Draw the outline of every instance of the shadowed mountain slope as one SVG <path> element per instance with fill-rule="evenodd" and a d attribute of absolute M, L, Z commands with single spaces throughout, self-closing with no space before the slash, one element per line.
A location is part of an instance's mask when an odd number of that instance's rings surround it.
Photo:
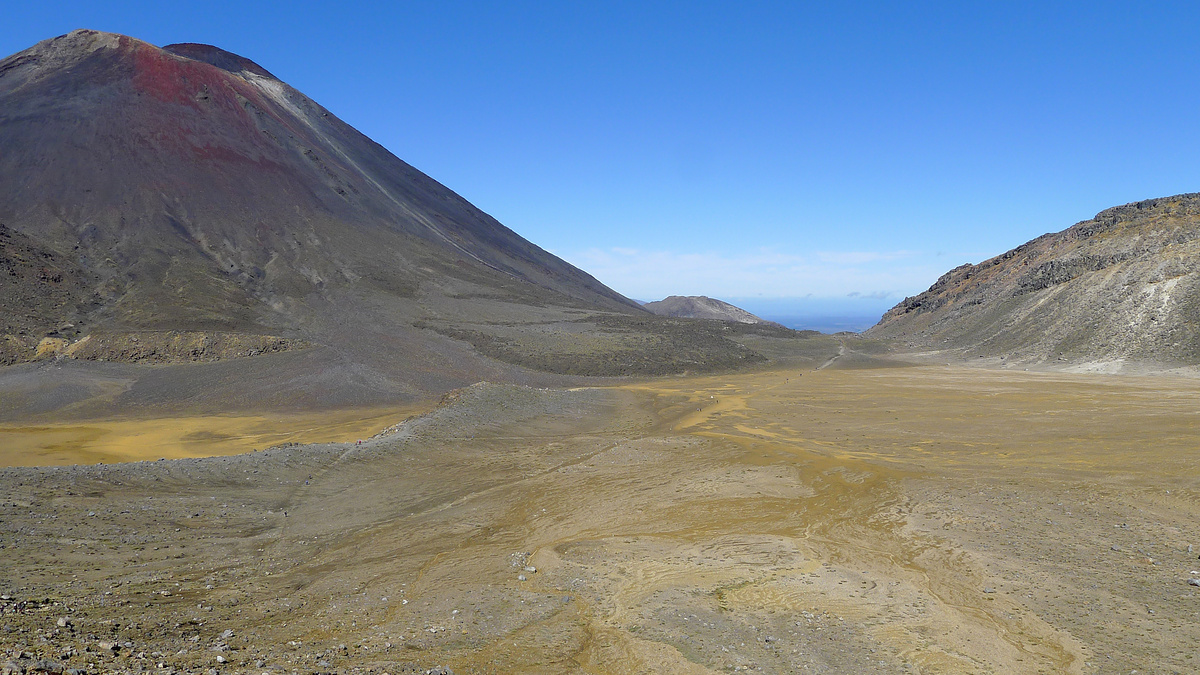
<path fill-rule="evenodd" d="M 866 335 L 905 340 L 911 347 L 956 350 L 972 356 L 1002 356 L 1032 363 L 1071 363 L 1116 370 L 1127 364 L 1186 365 L 1200 363 L 1200 194 L 1187 194 L 1117 206 L 1060 232 L 1045 235 L 978 265 L 963 265 L 948 272 L 924 293 L 906 299 L 890 310 Z"/>
<path fill-rule="evenodd" d="M 541 372 L 608 375 L 723 368 L 761 361 L 763 356 L 711 329 L 657 319 L 597 280 L 524 239 L 437 182 L 405 163 L 254 62 L 214 47 L 195 43 L 157 47 L 127 36 L 79 30 L 0 60 L 0 263 L 11 275 L 0 282 L 5 319 L 0 328 L 0 364 L 54 357 L 163 365 L 267 354 L 268 364 L 186 372 L 192 404 L 208 395 L 218 401 L 296 399 L 284 389 L 306 389 L 301 397 L 355 404 L 397 396 L 420 396 L 484 379 L 540 382 Z M 170 377 L 156 371 L 154 377 L 122 374 L 125 396 L 150 404 L 156 395 L 182 397 Z"/>

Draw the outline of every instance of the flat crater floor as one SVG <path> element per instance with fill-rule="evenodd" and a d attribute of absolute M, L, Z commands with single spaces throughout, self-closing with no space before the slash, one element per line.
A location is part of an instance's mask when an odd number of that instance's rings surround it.
<path fill-rule="evenodd" d="M 110 419 L 69 422 L 0 423 L 0 466 L 35 466 L 132 462 L 149 460 L 220 456 L 252 452 L 272 446 L 340 441 L 356 441 L 370 436 L 406 417 L 427 411 L 431 406 L 409 406 L 305 412 Z"/>
<path fill-rule="evenodd" d="M 94 672 L 420 672 L 446 665 L 455 673 L 1042 673 L 1195 673 L 1200 611 L 1199 513 L 1200 381 L 1162 377 L 1110 377 L 924 366 L 907 368 L 779 371 L 650 381 L 604 388 L 544 389 L 482 384 L 460 391 L 436 409 L 366 441 L 273 449 L 233 456 L 97 466 L 11 468 L 0 471 L 0 641 L 27 670 L 38 658 Z"/>

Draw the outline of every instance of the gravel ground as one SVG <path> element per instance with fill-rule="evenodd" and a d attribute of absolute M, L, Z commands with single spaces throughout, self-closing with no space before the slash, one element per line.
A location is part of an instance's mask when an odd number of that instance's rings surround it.
<path fill-rule="evenodd" d="M 433 410 L 360 443 L 279 447 L 240 456 L 89 466 L 0 470 L 0 645 L 8 672 L 389 673 L 753 672 L 884 673 L 1193 672 L 1191 646 L 1200 635 L 1196 603 L 1197 490 L 1193 473 L 1200 386 L 1188 380 L 921 368 L 791 371 L 663 380 L 611 388 L 550 389 L 482 384 L 458 391 Z"/>

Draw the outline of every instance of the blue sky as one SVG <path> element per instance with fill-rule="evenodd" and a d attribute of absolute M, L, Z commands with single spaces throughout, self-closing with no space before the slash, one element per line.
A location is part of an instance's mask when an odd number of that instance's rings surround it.
<path fill-rule="evenodd" d="M 1111 205 L 1200 189 L 1199 10 L 1187 3 L 1045 3 L 561 2 L 233 3 L 91 2 L 15 3 L 4 10 L 0 49 L 5 55 L 80 26 L 123 33 L 160 45 L 176 42 L 207 42 L 251 58 L 527 238 L 578 265 L 627 296 L 650 301 L 671 294 L 705 294 L 784 314 L 874 315 L 931 284 L 943 272 L 963 262 L 978 262 L 1049 231 L 1058 231 Z"/>

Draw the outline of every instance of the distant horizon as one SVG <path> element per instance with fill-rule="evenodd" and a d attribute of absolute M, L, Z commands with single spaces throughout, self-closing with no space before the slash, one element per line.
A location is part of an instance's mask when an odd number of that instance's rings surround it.
<path fill-rule="evenodd" d="M 881 317 L 863 316 L 841 316 L 837 315 L 825 316 L 816 315 L 806 316 L 768 316 L 758 315 L 763 319 L 774 322 L 795 330 L 815 330 L 819 332 L 829 334 L 841 332 L 848 332 L 861 333 L 875 325 Z"/>
<path fill-rule="evenodd" d="M 826 334 L 845 331 L 861 332 L 875 325 L 887 311 L 897 304 L 902 299 L 822 298 L 803 297 L 799 298 L 748 298 L 707 296 L 729 303 L 761 318 L 797 330 L 816 330 Z M 637 298 L 638 303 L 659 301 L 669 296 L 651 299 Z M 698 296 L 703 294 L 672 294 Z"/>

